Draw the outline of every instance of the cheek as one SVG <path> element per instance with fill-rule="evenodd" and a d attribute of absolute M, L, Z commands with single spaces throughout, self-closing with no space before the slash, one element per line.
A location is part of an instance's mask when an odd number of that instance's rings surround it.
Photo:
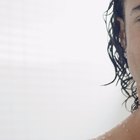
<path fill-rule="evenodd" d="M 129 33 L 128 39 L 127 50 L 127 54 L 129 69 L 135 81 L 140 83 L 140 32 L 135 32 L 134 34 L 132 31 L 130 35 Z"/>

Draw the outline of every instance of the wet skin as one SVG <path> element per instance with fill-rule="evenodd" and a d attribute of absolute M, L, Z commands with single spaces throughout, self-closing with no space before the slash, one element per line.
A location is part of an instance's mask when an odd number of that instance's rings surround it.
<path fill-rule="evenodd" d="M 121 41 L 122 47 L 126 50 L 128 63 L 129 67 L 129 70 L 133 77 L 136 82 L 138 96 L 140 99 L 140 0 L 125 0 L 124 7 L 125 18 L 124 20 L 118 17 L 118 20 L 120 24 L 120 30 Z M 120 124 L 113 128 L 111 130 L 96 138 L 95 140 L 140 140 L 140 109 L 137 110 L 127 118 Z"/>

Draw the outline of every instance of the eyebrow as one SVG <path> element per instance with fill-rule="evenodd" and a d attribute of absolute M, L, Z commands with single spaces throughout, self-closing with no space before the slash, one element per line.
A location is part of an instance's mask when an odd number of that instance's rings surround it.
<path fill-rule="evenodd" d="M 140 11 L 140 5 L 139 5 L 135 7 L 134 7 L 131 12 L 131 16 L 134 12 L 136 12 Z"/>

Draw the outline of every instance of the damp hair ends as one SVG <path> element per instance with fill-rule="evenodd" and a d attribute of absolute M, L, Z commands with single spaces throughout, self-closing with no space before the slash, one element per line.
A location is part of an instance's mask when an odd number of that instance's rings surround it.
<path fill-rule="evenodd" d="M 122 93 L 126 98 L 126 99 L 122 104 L 122 106 L 125 102 L 125 107 L 128 111 L 132 113 L 136 110 L 138 109 L 139 103 L 137 92 L 136 83 L 133 78 L 129 70 L 129 68 L 126 55 L 125 54 L 125 50 L 121 45 L 119 34 L 120 32 L 120 26 L 118 21 L 117 20 L 118 17 L 123 19 L 123 21 L 125 17 L 124 16 L 124 1 L 122 0 L 111 0 L 107 9 L 104 13 L 104 16 L 103 16 L 105 24 L 109 39 L 108 41 L 107 52 L 112 63 L 114 67 L 115 73 L 114 79 L 110 82 L 102 86 L 106 86 L 116 82 L 116 85 L 120 84 Z M 134 100 L 134 101 L 131 106 L 131 108 L 132 109 L 128 110 L 127 105 L 127 103 L 130 98 Z"/>

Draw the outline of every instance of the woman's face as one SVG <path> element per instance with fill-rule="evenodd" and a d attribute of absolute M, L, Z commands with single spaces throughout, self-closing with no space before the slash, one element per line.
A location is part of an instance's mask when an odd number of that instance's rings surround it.
<path fill-rule="evenodd" d="M 127 57 L 128 61 L 129 69 L 133 77 L 137 84 L 138 85 L 140 86 L 140 0 L 125 0 L 124 8 L 125 16 L 125 22 L 119 20 L 121 25 L 121 33 L 120 31 L 122 42 L 126 42 L 122 44 L 126 49 Z"/>

